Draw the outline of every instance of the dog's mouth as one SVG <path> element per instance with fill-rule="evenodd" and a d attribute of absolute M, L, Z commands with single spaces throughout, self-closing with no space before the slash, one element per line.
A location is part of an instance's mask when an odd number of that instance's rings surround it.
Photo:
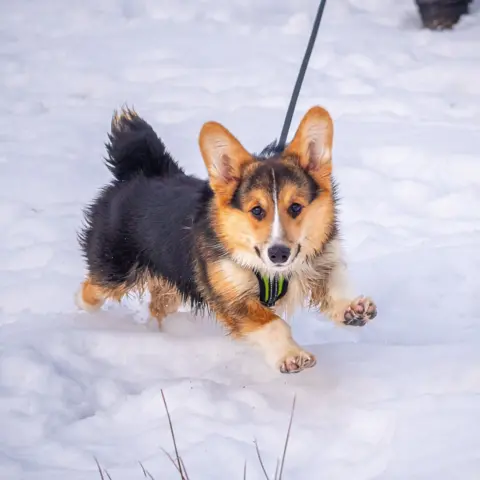
<path fill-rule="evenodd" d="M 301 245 L 299 244 L 291 248 L 283 244 L 276 244 L 272 245 L 267 245 L 261 249 L 255 245 L 255 251 L 257 255 L 262 261 L 268 269 L 276 272 L 280 272 L 290 270 L 295 262 L 301 250 Z"/>

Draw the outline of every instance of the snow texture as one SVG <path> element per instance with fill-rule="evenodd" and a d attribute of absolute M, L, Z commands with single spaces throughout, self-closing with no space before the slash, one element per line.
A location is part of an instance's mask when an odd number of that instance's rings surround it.
<path fill-rule="evenodd" d="M 252 441 L 256 438 L 272 476 L 282 448 L 293 396 L 298 396 L 284 479 L 347 480 L 478 480 L 480 476 L 480 318 L 478 306 L 480 259 L 480 13 L 478 5 L 451 32 L 422 31 L 413 0 L 331 0 L 327 7 L 291 129 L 311 105 L 321 104 L 330 110 L 335 122 L 334 171 L 340 185 L 344 245 L 357 291 L 374 297 L 380 315 L 364 329 L 341 328 L 310 312 L 299 312 L 292 322 L 296 339 L 317 355 L 317 367 L 294 376 L 281 375 L 264 364 L 260 351 L 229 339 L 210 319 L 196 319 L 184 311 L 169 318 L 162 333 L 147 318 L 146 300 L 107 305 L 95 315 L 79 312 L 72 300 L 85 271 L 76 240 L 83 207 L 111 177 L 101 161 L 112 110 L 127 102 L 151 123 L 177 159 L 192 173 L 206 175 L 197 144 L 198 131 L 206 120 L 222 121 L 252 151 L 258 151 L 278 136 L 317 7 L 317 0 L 232 0 L 225 2 L 209 0 L 87 0 L 66 2 L 17 0 L 0 2 L 0 479 L 4 480 L 98 480 L 94 456 L 115 480 L 143 478 L 139 460 L 157 480 L 178 478 L 162 449 L 173 452 L 160 389 L 164 390 L 171 411 L 180 450 L 192 479 L 242 479 L 245 460 L 249 479 L 263 479 Z"/>

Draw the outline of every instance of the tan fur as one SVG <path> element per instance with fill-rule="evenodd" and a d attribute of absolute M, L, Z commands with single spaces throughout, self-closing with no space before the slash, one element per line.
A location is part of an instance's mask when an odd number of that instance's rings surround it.
<path fill-rule="evenodd" d="M 177 289 L 162 278 L 157 278 L 149 277 L 148 282 L 148 286 L 151 297 L 149 308 L 151 316 L 156 319 L 160 327 L 164 318 L 169 315 L 177 312 L 181 304 L 181 297 Z"/>
<path fill-rule="evenodd" d="M 89 278 L 82 283 L 80 293 L 80 300 L 88 307 L 93 310 L 101 307 L 104 302 L 105 298 L 104 294 L 104 290 L 100 287 L 92 283 Z"/>
<path fill-rule="evenodd" d="M 117 301 L 121 301 L 122 297 L 129 291 L 122 285 L 115 288 L 105 288 L 94 282 L 91 278 L 88 278 L 83 282 L 81 290 L 82 300 L 89 306 L 93 307 L 101 306 L 105 300 L 109 299 Z"/>
<path fill-rule="evenodd" d="M 211 302 L 218 319 L 226 325 L 235 337 L 244 337 L 253 331 L 271 321 L 279 318 L 272 310 L 262 305 L 258 300 L 258 285 L 252 272 L 238 272 L 239 267 L 227 259 L 208 266 L 208 273 L 210 284 L 215 288 L 215 298 L 211 298 Z"/>
<path fill-rule="evenodd" d="M 246 271 L 230 260 L 225 259 L 207 266 L 207 272 L 209 280 L 209 284 L 214 290 L 214 295 L 205 292 L 210 299 L 210 304 L 218 319 L 223 322 L 234 336 L 243 336 L 249 329 L 250 323 L 263 323 L 263 317 L 261 311 L 259 316 L 257 311 L 251 312 L 249 309 L 249 298 L 253 297 L 258 290 L 258 285 L 252 272 Z M 261 305 L 257 300 L 252 303 L 257 304 Z"/>
<path fill-rule="evenodd" d="M 123 107 L 120 111 L 115 110 L 112 118 L 111 127 L 112 131 L 117 130 L 123 129 L 126 123 L 122 119 L 131 120 L 134 118 L 139 116 L 138 115 L 134 108 Z"/>
<path fill-rule="evenodd" d="M 244 148 L 236 138 L 224 127 L 216 122 L 206 122 L 202 128 L 199 137 L 199 146 L 209 174 L 211 187 L 215 191 L 217 203 L 223 206 L 228 202 L 232 195 L 236 186 L 239 182 L 242 174 L 242 170 L 245 166 L 253 161 L 252 157 Z"/>
<path fill-rule="evenodd" d="M 157 320 L 160 326 L 163 319 L 168 315 L 177 312 L 181 304 L 181 297 L 177 289 L 162 278 L 146 275 L 140 277 L 136 284 L 129 286 L 123 284 L 113 288 L 101 286 L 89 277 L 81 284 L 79 303 L 82 303 L 85 309 L 92 311 L 101 307 L 105 300 L 113 300 L 119 302 L 126 296 L 133 293 L 143 296 L 147 287 L 151 297 L 149 308 L 151 316 Z"/>
<path fill-rule="evenodd" d="M 298 155 L 302 167 L 320 184 L 331 175 L 331 167 L 333 136 L 333 123 L 330 114 L 321 107 L 317 106 L 311 108 L 305 115 L 302 120 L 293 139 L 285 151 L 286 154 Z"/>
<path fill-rule="evenodd" d="M 238 305 L 233 306 L 228 312 L 222 313 L 216 317 L 226 324 L 231 330 L 232 335 L 238 338 L 243 338 L 274 320 L 282 319 L 274 313 L 274 311 L 264 306 L 259 302 L 257 300 L 247 299 L 240 309 Z"/>
<path fill-rule="evenodd" d="M 231 254 L 242 252 L 246 255 L 254 255 L 254 246 L 265 241 L 268 237 L 270 230 L 270 219 L 267 218 L 265 222 L 258 222 L 250 215 L 228 206 L 216 209 L 215 216 L 216 230 L 219 237 Z M 266 198 L 262 199 L 261 195 L 249 199 L 253 207 L 256 203 L 267 206 L 270 202 Z"/>

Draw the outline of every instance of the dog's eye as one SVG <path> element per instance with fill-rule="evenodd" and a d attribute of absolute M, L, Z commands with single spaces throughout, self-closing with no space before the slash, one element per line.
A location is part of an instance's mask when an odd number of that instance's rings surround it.
<path fill-rule="evenodd" d="M 262 207 L 258 206 L 255 206 L 255 207 L 251 209 L 251 212 L 254 217 L 259 220 L 262 220 L 265 216 L 265 212 Z"/>
<path fill-rule="evenodd" d="M 301 212 L 303 208 L 303 206 L 297 203 L 292 203 L 288 209 L 288 212 L 292 218 L 296 218 Z"/>

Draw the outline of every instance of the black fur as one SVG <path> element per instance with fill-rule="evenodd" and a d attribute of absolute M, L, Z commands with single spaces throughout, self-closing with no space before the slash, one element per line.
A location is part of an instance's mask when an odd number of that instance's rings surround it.
<path fill-rule="evenodd" d="M 195 230 L 199 228 L 206 232 L 205 225 L 208 221 L 208 209 L 213 194 L 207 181 L 186 175 L 166 151 L 165 147 L 149 125 L 137 116 L 122 117 L 118 123 L 113 122 L 108 148 L 109 158 L 105 161 L 115 177 L 111 184 L 102 190 L 99 196 L 85 211 L 85 226 L 79 235 L 79 242 L 85 256 L 90 274 L 102 287 L 113 288 L 122 285 L 135 286 L 139 276 L 148 273 L 168 279 L 181 293 L 184 301 L 188 301 L 196 309 L 205 308 L 205 302 L 194 281 Z M 214 246 L 219 244 L 212 231 L 209 240 Z"/>
<path fill-rule="evenodd" d="M 134 113 L 127 110 L 128 115 L 120 117 L 119 121 L 113 118 L 111 132 L 108 136 L 110 141 L 106 146 L 108 157 L 105 162 L 107 166 L 117 180 L 125 181 L 140 173 L 146 177 L 162 177 L 180 174 L 184 172 L 168 153 L 164 144 L 158 137 L 150 125 Z"/>
<path fill-rule="evenodd" d="M 258 158 L 259 159 L 266 159 L 275 157 L 279 157 L 286 147 L 282 148 L 283 147 L 279 146 L 277 140 L 275 140 L 269 144 L 257 155 L 254 156 Z"/>

